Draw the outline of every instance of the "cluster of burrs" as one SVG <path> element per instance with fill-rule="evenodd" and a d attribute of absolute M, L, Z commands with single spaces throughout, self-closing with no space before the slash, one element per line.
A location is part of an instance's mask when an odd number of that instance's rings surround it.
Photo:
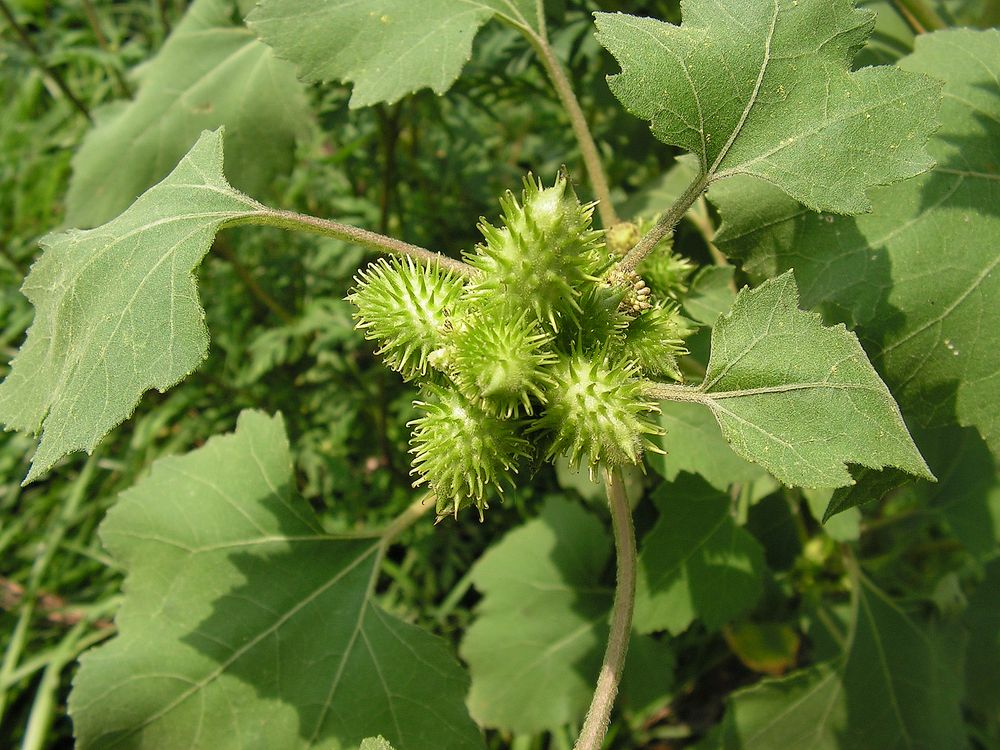
<path fill-rule="evenodd" d="M 360 273 L 348 299 L 356 305 L 359 328 L 380 344 L 379 352 L 386 364 L 420 385 L 419 418 L 411 422 L 414 485 L 427 485 L 435 495 L 438 515 L 456 514 L 464 507 L 476 506 L 481 517 L 492 491 L 502 492 L 518 471 L 566 453 L 575 466 L 638 464 L 645 448 L 656 448 L 647 438 L 660 430 L 650 418 L 657 405 L 644 394 L 643 378 L 680 377 L 677 362 L 687 329 L 676 308 L 637 277 L 613 285 L 605 279 L 620 255 L 606 246 L 604 233 L 592 229 L 593 204 L 582 205 L 564 175 L 547 189 L 528 176 L 520 202 L 509 192 L 501 199 L 502 223 L 499 227 L 480 221 L 484 241 L 464 259 L 476 272 L 464 276 L 407 258 L 379 260 Z"/>

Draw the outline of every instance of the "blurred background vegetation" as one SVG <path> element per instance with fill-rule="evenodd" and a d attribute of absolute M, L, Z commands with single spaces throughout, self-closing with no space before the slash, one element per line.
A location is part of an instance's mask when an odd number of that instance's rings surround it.
<path fill-rule="evenodd" d="M 0 442 L 0 748 L 70 748 L 72 730 L 64 707 L 76 656 L 110 635 L 122 577 L 94 532 L 117 493 L 133 485 L 159 456 L 188 451 L 215 434 L 232 430 L 240 410 L 251 406 L 286 415 L 300 489 L 331 530 L 378 526 L 412 501 L 406 422 L 414 417 L 411 388 L 377 362 L 372 345 L 354 330 L 345 296 L 366 254 L 336 241 L 258 229 L 226 231 L 198 272 L 212 340 L 209 360 L 182 385 L 164 394 L 149 393 L 129 422 L 109 436 L 92 457 L 73 456 L 40 482 L 21 488 L 34 443 L 30 437 L 6 432 Z M 476 243 L 478 217 L 497 218 L 497 195 L 517 187 L 528 170 L 550 180 L 563 163 L 582 176 L 571 131 L 537 61 L 522 37 L 499 24 L 489 24 L 477 39 L 473 61 L 444 98 L 424 90 L 394 105 L 349 111 L 350 89 L 335 84 L 308 88 L 312 115 L 301 122 L 293 162 L 254 197 L 275 205 L 370 228 L 456 256 Z M 156 54 L 187 11 L 187 0 L 0 0 L 0 363 L 13 356 L 32 320 L 31 307 L 18 290 L 45 233 L 63 226 L 73 155 L 104 109 L 135 95 L 143 64 Z M 795 628 L 801 603 L 838 584 L 836 543 L 811 517 L 806 498 L 780 491 L 753 500 L 748 527 L 765 546 L 772 572 L 761 607 L 774 610 L 794 640 L 762 667 L 748 653 L 737 629 L 711 633 L 695 627 L 677 640 L 677 677 L 671 691 L 617 719 L 609 741 L 619 747 L 692 747 L 719 719 L 727 693 L 767 672 L 778 673 L 803 660 Z M 584 476 L 547 469 L 490 513 L 482 525 L 468 517 L 442 530 L 419 524 L 387 562 L 382 592 L 384 606 L 458 643 L 476 599 L 466 572 L 487 546 L 509 529 L 536 514 L 541 496 L 568 492 L 600 507 Z M 603 80 L 615 66 L 592 38 L 591 10 L 617 10 L 679 21 L 678 1 L 670 0 L 565 0 L 551 3 L 553 44 L 568 68 L 601 149 L 619 202 L 638 208 L 674 163 L 674 153 L 653 140 L 646 124 L 623 113 Z M 951 607 L 974 563 L 934 517 L 904 493 L 865 513 L 862 541 L 884 584 L 929 607 Z M 873 3 L 885 17 L 863 60 L 886 63 L 909 51 L 913 35 L 887 1 Z M 987 26 L 997 21 L 995 3 L 957 0 L 937 4 L 948 21 Z M 575 732 L 570 728 L 544 736 L 513 738 L 490 733 L 491 747 L 569 748 Z M 682 225 L 675 247 L 695 264 L 712 262 L 703 235 L 693 223 Z M 982 747 L 998 747 L 996 716 L 972 718 Z M 656 515 L 644 505 L 636 509 L 640 534 Z M 632 480 L 650 487 L 661 481 L 654 472 Z"/>

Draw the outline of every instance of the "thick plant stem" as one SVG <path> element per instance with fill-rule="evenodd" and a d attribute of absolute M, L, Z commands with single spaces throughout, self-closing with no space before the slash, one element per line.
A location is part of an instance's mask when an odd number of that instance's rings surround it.
<path fill-rule="evenodd" d="M 624 257 L 616 266 L 615 272 L 623 276 L 634 272 L 640 263 L 652 252 L 656 245 L 674 229 L 688 210 L 707 188 L 709 180 L 706 175 L 700 175 L 657 222 Z"/>
<path fill-rule="evenodd" d="M 635 592 L 636 564 L 636 547 L 632 516 L 620 471 L 608 471 L 605 477 L 605 485 L 611 512 L 617 559 L 617 582 L 608 643 L 595 691 L 583 727 L 573 750 L 599 750 L 607 732 L 611 712 L 617 693 L 623 670 L 629 644 Z"/>
<path fill-rule="evenodd" d="M 590 179 L 591 186 L 598 201 L 597 209 L 603 226 L 606 229 L 620 222 L 612 202 L 609 185 L 597 146 L 591 133 L 584 114 L 567 76 L 545 36 L 532 33 L 529 37 L 537 53 L 568 116 Z"/>
<path fill-rule="evenodd" d="M 917 34 L 922 34 L 944 29 L 948 26 L 935 10 L 924 0 L 894 0 L 894 5 L 899 13 Z"/>
<path fill-rule="evenodd" d="M 284 229 L 307 231 L 339 239 L 371 249 L 392 254 L 407 256 L 423 262 L 436 264 L 442 268 L 465 277 L 475 277 L 478 273 L 472 266 L 438 253 L 374 232 L 333 221 L 285 210 L 278 210 L 261 207 L 261 209 L 229 222 L 228 226 L 251 224 L 273 226 Z"/>

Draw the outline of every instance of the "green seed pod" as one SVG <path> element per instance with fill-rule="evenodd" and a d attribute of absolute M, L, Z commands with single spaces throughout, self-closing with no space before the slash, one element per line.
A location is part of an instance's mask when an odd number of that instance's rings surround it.
<path fill-rule="evenodd" d="M 470 288 L 470 299 L 491 301 L 501 299 L 515 309 L 531 309 L 537 319 L 556 331 L 561 317 L 575 318 L 581 312 L 577 300 L 579 287 L 587 280 L 595 280 L 602 263 L 601 254 L 596 250 L 601 246 L 602 234 L 591 228 L 594 204 L 581 205 L 565 175 L 560 175 L 553 187 L 544 188 L 530 176 L 525 180 L 522 204 L 509 191 L 501 200 L 504 227 L 496 228 L 484 220 L 479 225 L 485 239 L 466 260 L 483 273 Z"/>
<path fill-rule="evenodd" d="M 574 466 L 585 460 L 593 470 L 601 463 L 610 464 L 639 463 L 644 446 L 643 435 L 662 433 L 659 428 L 645 418 L 645 414 L 658 411 L 657 404 L 644 396 L 634 367 L 625 357 L 600 354 L 590 357 L 577 353 L 561 358 L 551 371 L 555 385 L 547 391 L 548 403 L 546 411 L 531 429 L 551 433 L 552 441 L 547 453 L 549 460 L 565 452 Z"/>
<path fill-rule="evenodd" d="M 517 463 L 531 455 L 530 443 L 518 434 L 518 421 L 504 420 L 490 415 L 454 390 L 426 384 L 422 391 L 425 399 L 414 402 L 425 414 L 412 422 L 411 451 L 414 457 L 412 473 L 419 475 L 413 486 L 427 485 L 436 497 L 438 515 L 457 515 L 462 508 L 475 504 L 481 517 L 487 506 L 487 497 L 490 487 L 502 494 L 505 484 L 512 483 L 511 475 L 517 472 Z"/>
<path fill-rule="evenodd" d="M 687 353 L 682 340 L 691 333 L 681 317 L 676 306 L 657 305 L 647 310 L 631 320 L 624 334 L 620 350 L 623 357 L 630 361 L 635 362 L 644 376 L 652 378 L 666 376 L 681 381 L 682 377 L 677 361 L 677 357 Z"/>
<path fill-rule="evenodd" d="M 550 381 L 545 369 L 556 357 L 547 347 L 552 336 L 543 333 L 537 321 L 525 310 L 517 314 L 505 305 L 492 305 L 476 311 L 457 323 L 452 339 L 450 375 L 462 393 L 490 413 L 503 418 L 509 418 L 518 414 L 522 407 L 527 414 L 533 414 L 533 400 L 544 402 L 543 390 Z"/>
<path fill-rule="evenodd" d="M 581 312 L 579 319 L 575 324 L 566 326 L 559 333 L 558 342 L 563 351 L 576 350 L 582 352 L 590 352 L 603 347 L 609 342 L 621 339 L 631 320 L 621 309 L 623 298 L 625 293 L 623 289 L 603 283 L 588 282 L 581 294 L 579 301 Z"/>
<path fill-rule="evenodd" d="M 688 280 L 695 267 L 689 260 L 672 252 L 655 252 L 639 265 L 638 272 L 657 296 L 664 299 L 668 298 L 677 299 L 681 298 L 688 288 Z"/>
<path fill-rule="evenodd" d="M 379 341 L 379 352 L 388 366 L 398 371 L 408 380 L 427 373 L 431 353 L 444 347 L 450 309 L 459 299 L 463 290 L 462 280 L 435 265 L 418 264 L 409 257 L 401 259 L 395 257 L 389 260 L 379 259 L 355 277 L 356 286 L 347 299 L 357 307 L 358 328 L 363 329 L 367 338 Z"/>

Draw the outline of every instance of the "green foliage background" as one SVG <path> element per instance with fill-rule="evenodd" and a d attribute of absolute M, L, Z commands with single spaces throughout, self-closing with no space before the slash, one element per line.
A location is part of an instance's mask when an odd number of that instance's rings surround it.
<path fill-rule="evenodd" d="M 928 420 L 914 438 L 940 482 L 878 485 L 876 475 L 837 497 L 845 512 L 820 524 L 831 490 L 791 491 L 730 451 L 709 419 L 688 404 L 668 404 L 660 420 L 669 433 L 691 437 L 629 478 L 640 539 L 643 570 L 657 570 L 657 593 L 641 580 L 632 661 L 608 743 L 613 747 L 1000 747 L 1000 644 L 997 598 L 1000 493 L 994 456 L 975 429 Z M 56 228 L 100 224 L 169 171 L 205 127 L 228 127 L 227 174 L 254 197 L 275 205 L 374 229 L 455 256 L 478 241 L 477 217 L 497 218 L 496 198 L 530 170 L 549 179 L 565 163 L 580 173 L 575 139 L 530 47 L 515 30 L 492 22 L 478 32 L 471 61 L 445 97 L 424 89 L 393 104 L 351 110 L 349 85 L 279 86 L 286 102 L 240 67 L 204 59 L 218 85 L 250 87 L 255 105 L 236 100 L 207 113 L 183 83 L 199 76 L 185 67 L 184 30 L 207 18 L 236 32 L 249 4 L 226 0 L 99 2 L 7 1 L 38 53 L 0 21 L 0 335 L 5 361 L 15 353 L 34 314 L 18 288 L 38 253 L 38 237 Z M 413 499 L 408 441 L 414 391 L 384 367 L 354 327 L 345 295 L 367 254 L 338 241 L 257 228 L 230 230 L 217 239 L 197 275 L 212 337 L 208 359 L 180 388 L 144 397 L 136 413 L 89 457 L 71 456 L 41 481 L 21 488 L 34 443 L 19 433 L 0 437 L 0 747 L 70 747 L 66 701 L 78 654 L 112 635 L 123 575 L 94 532 L 120 493 L 148 476 L 153 460 L 199 448 L 213 435 L 232 431 L 243 408 L 284 414 L 296 490 L 328 533 L 377 528 L 404 510 Z M 560 465 L 541 471 L 490 512 L 485 523 L 416 524 L 386 555 L 375 597 L 382 610 L 450 640 L 473 672 L 472 715 L 486 726 L 490 748 L 569 748 L 585 708 L 613 580 L 602 496 L 584 475 Z M 594 38 L 591 11 L 620 11 L 680 22 L 679 4 L 670 0 L 564 0 L 551 4 L 550 32 L 602 150 L 618 201 L 647 217 L 669 204 L 685 164 L 617 103 L 604 79 L 619 69 Z M 509 678 L 488 657 L 491 643 L 508 637 L 524 674 L 539 666 L 532 646 L 561 632 L 580 633 L 535 688 L 560 695 L 560 705 L 489 705 L 483 698 Z M 741 285 L 785 270 L 758 258 L 732 271 L 709 270 L 691 278 L 683 310 L 694 321 L 710 324 L 733 302 L 727 274 Z M 857 64 L 890 63 L 913 50 L 914 37 L 888 0 L 873 1 L 880 22 Z M 725 195 L 712 194 L 679 229 L 673 247 L 695 264 L 711 267 L 714 247 L 704 229 L 727 217 Z M 932 4 L 948 23 L 985 27 L 1000 21 L 990 1 L 948 0 Z M 682 367 L 696 381 L 708 363 L 708 326 L 695 334 Z M 566 587 L 565 600 L 533 599 L 524 589 L 539 581 Z M 130 140 L 129 154 L 101 153 L 100 132 Z M 53 70 L 78 97 L 97 123 L 93 127 L 55 85 Z M 106 186 L 132 193 L 123 203 L 91 201 Z M 583 566 L 562 549 L 575 538 L 593 559 Z M 849 319 L 835 299 L 822 309 L 827 323 Z M 268 50 L 247 34 L 233 43 L 265 58 Z M 177 134 L 175 143 L 141 137 L 156 125 Z M 845 733 L 815 728 L 824 710 Z M 791 706 L 800 723 L 770 723 Z M 175 82 L 189 95 L 170 99 Z M 877 711 L 898 702 L 894 717 Z"/>

